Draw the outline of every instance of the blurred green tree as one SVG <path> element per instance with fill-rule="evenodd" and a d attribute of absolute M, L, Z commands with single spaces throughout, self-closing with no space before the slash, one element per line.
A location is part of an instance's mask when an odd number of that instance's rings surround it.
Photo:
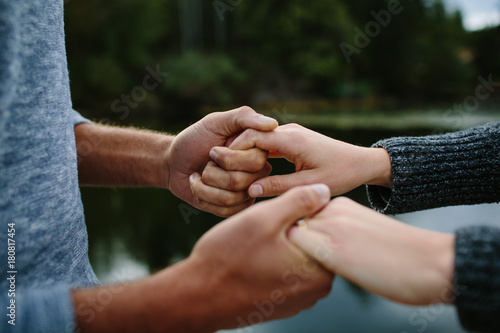
<path fill-rule="evenodd" d="M 474 86 L 477 73 L 499 73 L 499 28 L 471 33 L 464 31 L 460 14 L 447 11 L 441 0 L 427 1 L 366 0 L 359 2 L 344 0 L 292 0 L 281 2 L 252 1 L 152 0 L 89 0 L 84 2 L 71 1 L 66 4 L 67 45 L 73 100 L 76 108 L 96 111 L 98 115 L 110 114 L 112 102 L 141 83 L 147 66 L 161 64 L 162 70 L 170 72 L 170 76 L 139 105 L 135 114 L 193 117 L 204 107 L 220 109 L 241 104 L 298 99 L 356 99 L 377 96 L 381 101 L 386 97 L 398 100 L 402 106 L 415 102 L 426 103 L 456 98 L 469 92 Z M 354 44 L 360 32 L 366 34 L 370 27 L 368 42 L 346 59 L 341 43 Z M 402 9 L 388 17 L 383 15 L 391 6 Z"/>

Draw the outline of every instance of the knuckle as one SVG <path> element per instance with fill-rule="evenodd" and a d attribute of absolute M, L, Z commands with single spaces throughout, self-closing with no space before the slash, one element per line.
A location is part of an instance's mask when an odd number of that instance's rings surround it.
<path fill-rule="evenodd" d="M 266 177 L 267 176 L 272 172 L 272 165 L 268 162 L 266 160 L 266 162 L 263 169 L 263 173 Z"/>
<path fill-rule="evenodd" d="M 267 157 L 268 153 L 263 151 L 259 149 L 259 150 L 255 156 L 254 156 L 252 165 L 254 166 L 256 172 L 257 171 L 262 170 L 265 166 L 267 162 Z"/>
<path fill-rule="evenodd" d="M 192 192 L 194 196 L 198 198 L 200 193 L 200 192 L 199 188 L 198 183 L 193 181 L 190 185 L 191 192 Z"/>
<path fill-rule="evenodd" d="M 241 121 L 243 117 L 247 117 L 251 115 L 256 113 L 251 107 L 244 105 L 245 106 L 241 106 L 234 110 L 235 114 L 238 118 L 238 122 L 240 122 Z"/>
<path fill-rule="evenodd" d="M 246 113 L 255 113 L 255 111 L 250 107 L 246 105 L 244 105 L 240 107 L 237 109 L 241 112 Z"/>
<path fill-rule="evenodd" d="M 294 142 L 296 144 L 303 144 L 306 139 L 306 133 L 301 125 L 293 123 L 283 125 L 282 128 L 284 130 L 283 134 L 286 135 L 290 142 Z"/>
<path fill-rule="evenodd" d="M 282 189 L 282 185 L 281 184 L 277 179 L 273 178 L 272 177 L 269 181 L 269 186 L 271 190 L 272 193 L 281 193 Z"/>
<path fill-rule="evenodd" d="M 247 185 L 243 177 L 240 173 L 230 173 L 229 176 L 229 185 L 232 190 L 240 191 L 246 189 Z"/>
<path fill-rule="evenodd" d="M 301 189 L 297 191 L 297 201 L 298 199 L 300 205 L 302 205 L 305 209 L 310 210 L 312 210 L 316 208 L 318 200 L 317 196 L 314 190 L 310 189 L 304 190 L 305 189 Z"/>
<path fill-rule="evenodd" d="M 222 207 L 216 210 L 218 211 L 213 213 L 220 217 L 228 217 L 233 215 L 237 212 L 232 208 L 228 207 Z"/>
<path fill-rule="evenodd" d="M 245 164 L 245 171 L 250 172 L 257 172 L 259 171 L 263 168 L 266 161 L 261 158 L 263 157 L 253 154 L 247 158 L 247 162 Z"/>
<path fill-rule="evenodd" d="M 203 117 L 202 121 L 211 122 L 215 121 L 220 117 L 221 113 L 222 112 L 212 112 Z"/>
<path fill-rule="evenodd" d="M 225 154 L 220 154 L 220 155 L 217 160 L 217 164 L 223 168 L 227 170 L 232 170 L 232 169 L 234 166 L 234 160 L 229 154 L 223 153 Z"/>
<path fill-rule="evenodd" d="M 257 131 L 256 130 L 249 128 L 251 129 L 247 129 L 240 135 L 245 142 L 249 141 L 253 141 L 257 133 Z"/>
<path fill-rule="evenodd" d="M 240 149 L 244 148 L 247 149 L 252 147 L 255 145 L 255 141 L 257 136 L 257 131 L 253 129 L 249 128 L 244 131 L 235 139 L 235 143 L 230 145 L 230 149 Z"/>
<path fill-rule="evenodd" d="M 220 196 L 220 201 L 222 205 L 229 207 L 236 205 L 238 203 L 238 199 L 236 194 L 226 192 Z"/>
<path fill-rule="evenodd" d="M 290 129 L 295 129 L 302 128 L 302 126 L 296 123 L 290 123 L 283 126 L 286 127 Z"/>
<path fill-rule="evenodd" d="M 332 206 L 338 209 L 344 207 L 349 206 L 352 204 L 352 200 L 346 197 L 340 196 L 341 197 L 337 197 L 332 200 Z"/>
<path fill-rule="evenodd" d="M 210 204 L 208 202 L 201 200 L 198 198 L 196 198 L 196 200 L 198 204 L 200 207 L 201 208 L 205 211 L 210 211 Z"/>
<path fill-rule="evenodd" d="M 331 214 L 336 216 L 337 217 L 340 215 L 347 213 L 346 208 L 350 207 L 352 204 L 352 200 L 348 198 L 344 197 L 335 197 L 330 203 L 327 209 L 329 210 Z"/>
<path fill-rule="evenodd" d="M 206 184 L 207 184 L 212 180 L 214 171 L 215 171 L 214 168 L 213 164 L 210 164 L 214 162 L 209 162 L 205 168 L 204 169 L 201 175 L 201 181 Z"/>

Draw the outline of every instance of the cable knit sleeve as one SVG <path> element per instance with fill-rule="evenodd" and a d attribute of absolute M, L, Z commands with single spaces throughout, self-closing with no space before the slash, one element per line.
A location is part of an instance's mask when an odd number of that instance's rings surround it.
<path fill-rule="evenodd" d="M 392 190 L 376 186 L 367 186 L 369 201 L 377 211 L 388 214 L 395 214 L 447 206 L 499 202 L 500 198 L 500 122 L 453 133 L 422 137 L 403 137 L 387 139 L 377 142 L 372 146 L 385 148 L 389 153 L 392 165 L 393 185 Z"/>

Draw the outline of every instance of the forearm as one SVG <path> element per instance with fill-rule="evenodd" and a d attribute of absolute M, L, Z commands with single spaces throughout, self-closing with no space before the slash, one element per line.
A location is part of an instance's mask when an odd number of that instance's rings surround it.
<path fill-rule="evenodd" d="M 203 264 L 196 265 L 187 259 L 144 280 L 133 282 L 120 286 L 73 290 L 73 300 L 75 309 L 77 324 L 83 333 L 90 332 L 124 332 L 191 332 L 196 333 L 213 332 L 228 325 L 229 320 L 236 322 L 232 313 L 225 310 L 222 302 L 217 301 L 218 297 L 216 291 L 222 290 L 211 277 L 202 271 Z M 233 307 L 234 303 L 226 299 L 227 308 Z"/>
<path fill-rule="evenodd" d="M 168 171 L 164 166 L 165 157 L 173 140 L 173 136 L 166 135 L 140 130 L 82 123 L 75 127 L 75 134 L 78 157 L 78 163 L 79 180 L 81 185 L 112 186 L 144 186 L 167 187 Z"/>

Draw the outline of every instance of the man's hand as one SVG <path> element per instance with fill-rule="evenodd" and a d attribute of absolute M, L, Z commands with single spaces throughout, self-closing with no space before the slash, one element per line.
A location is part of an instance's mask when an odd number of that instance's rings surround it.
<path fill-rule="evenodd" d="M 330 138 L 296 124 L 287 124 L 279 127 L 273 131 L 261 132 L 250 129 L 245 131 L 232 142 L 229 148 L 233 150 L 245 150 L 256 147 L 267 151 L 271 151 L 295 164 L 296 174 L 270 176 L 255 182 L 249 187 L 249 194 L 253 197 L 262 197 L 278 195 L 295 186 L 318 183 L 324 183 L 328 185 L 333 195 L 343 194 L 363 184 L 379 185 L 388 187 L 392 187 L 391 172 L 391 162 L 388 154 L 383 148 L 368 148 L 356 146 Z M 233 155 L 227 150 L 221 150 L 215 160 L 219 165 L 236 164 L 235 157 L 244 158 L 239 155 Z"/>
<path fill-rule="evenodd" d="M 409 226 L 374 211 L 343 197 L 335 199 L 317 215 L 307 220 L 307 229 L 292 228 L 289 234 L 290 240 L 330 270 L 369 291 L 394 301 L 412 305 L 428 305 L 434 303 L 449 303 L 453 301 L 454 236 Z"/>
<path fill-rule="evenodd" d="M 237 213 L 253 204 L 256 200 L 248 195 L 247 189 L 256 180 L 269 176 L 272 169 L 271 165 L 267 161 L 268 152 L 255 148 L 250 149 L 243 151 L 229 149 L 225 147 L 214 147 L 210 153 L 212 160 L 208 162 L 201 176 L 197 172 L 190 178 L 190 182 L 192 193 L 196 198 L 199 205 L 205 210 L 219 216 L 229 216 Z M 217 156 L 221 152 L 226 156 L 233 156 L 227 158 L 228 163 L 223 163 L 226 161 L 220 161 Z M 220 167 L 214 160 L 218 160 L 221 165 Z"/>
<path fill-rule="evenodd" d="M 329 202 L 329 189 L 324 185 L 313 185 L 295 189 L 278 198 L 260 203 L 219 224 L 206 233 L 196 244 L 190 257 L 176 265 L 156 274 L 150 278 L 120 287 L 120 291 L 106 299 L 106 304 L 95 304 L 101 294 L 112 294 L 106 289 L 119 289 L 106 287 L 74 291 L 73 295 L 78 323 L 83 332 L 212 332 L 220 329 L 235 328 L 294 315 L 303 309 L 310 308 L 330 291 L 333 275 L 311 260 L 287 239 L 286 234 L 292 225 L 301 217 L 314 215 Z M 98 306 L 99 311 L 90 311 Z"/>
<path fill-rule="evenodd" d="M 225 172 L 226 179 L 220 178 L 215 163 L 208 163 L 209 176 L 207 182 L 214 181 L 219 187 L 205 186 L 198 191 L 199 201 L 193 196 L 190 187 L 190 175 L 192 184 L 196 184 L 210 159 L 209 153 L 213 147 L 229 144 L 240 133 L 249 128 L 260 131 L 271 131 L 279 125 L 276 120 L 258 114 L 249 107 L 242 107 L 231 111 L 212 113 L 175 136 L 130 128 L 123 128 L 83 123 L 74 128 L 79 163 L 78 167 L 80 185 L 105 186 L 150 186 L 170 189 L 175 195 L 196 207 L 223 216 L 231 215 L 251 205 L 255 201 L 246 194 L 246 188 L 257 179 L 270 175 L 270 166 L 267 162 L 267 152 L 256 148 L 237 153 L 244 156 L 244 162 L 234 165 L 238 168 L 243 167 L 245 172 Z"/>
<path fill-rule="evenodd" d="M 249 107 L 242 107 L 231 111 L 212 113 L 183 131 L 176 136 L 164 157 L 163 171 L 164 179 L 164 187 L 169 188 L 172 193 L 194 206 L 221 216 L 227 216 L 235 213 L 251 205 L 254 201 L 246 194 L 246 184 L 269 174 L 270 168 L 266 161 L 267 153 L 257 149 L 251 149 L 246 152 L 246 160 L 251 162 L 250 174 L 237 173 L 227 179 L 227 187 L 222 186 L 221 190 L 205 187 L 198 192 L 199 198 L 194 197 L 189 184 L 196 184 L 201 179 L 201 175 L 206 166 L 214 172 L 218 171 L 214 163 L 208 164 L 210 160 L 209 154 L 212 148 L 217 146 L 224 147 L 229 139 L 247 129 L 252 129 L 258 131 L 271 131 L 279 125 L 276 120 L 258 114 Z M 211 203 L 205 200 L 211 198 Z M 245 163 L 245 169 L 249 163 Z"/>

